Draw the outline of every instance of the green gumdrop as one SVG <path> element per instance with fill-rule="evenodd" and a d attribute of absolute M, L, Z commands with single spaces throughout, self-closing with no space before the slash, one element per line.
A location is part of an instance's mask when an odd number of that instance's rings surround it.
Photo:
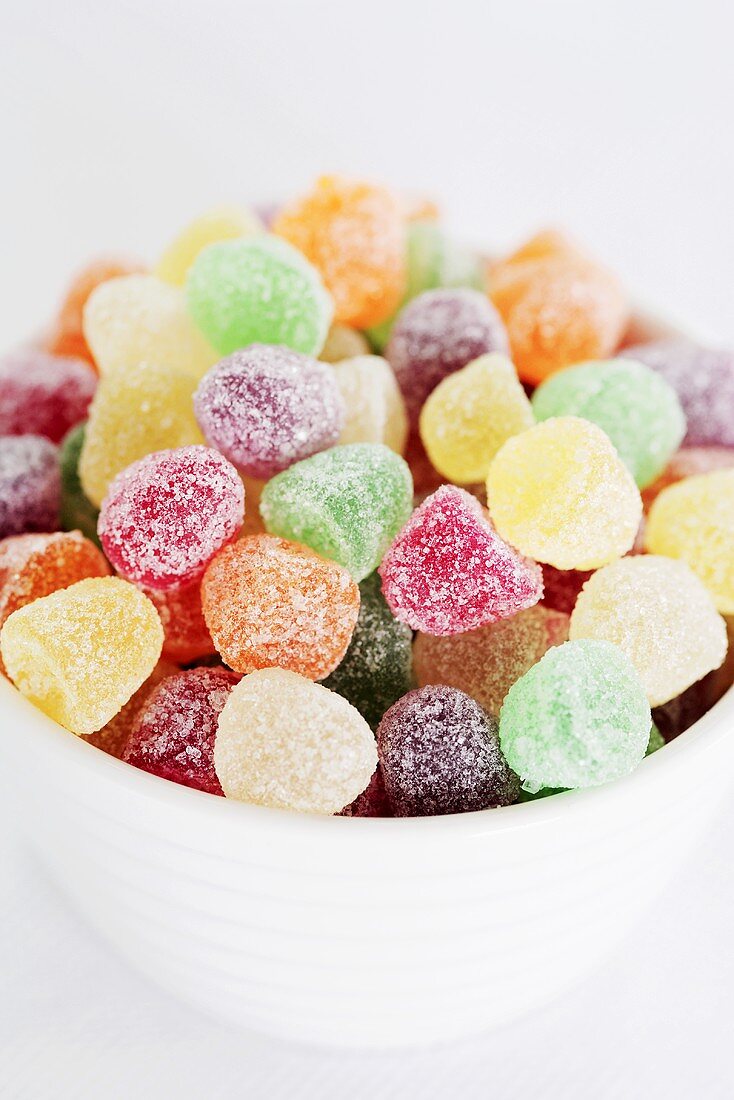
<path fill-rule="evenodd" d="M 558 416 L 574 415 L 592 421 L 606 432 L 641 489 L 647 486 L 660 474 L 684 437 L 687 424 L 676 393 L 660 374 L 635 360 L 619 358 L 611 360 L 585 363 L 559 371 L 539 386 L 532 397 L 533 412 L 539 421 Z"/>
<path fill-rule="evenodd" d="M 383 596 L 379 574 L 374 573 L 360 583 L 360 608 L 358 620 L 348 649 L 340 665 L 323 681 L 323 685 L 343 696 L 359 711 L 374 731 L 388 708 L 413 687 L 412 668 L 412 630 L 394 618 Z"/>
<path fill-rule="evenodd" d="M 649 756 L 664 746 L 666 742 L 654 722 L 651 727 L 648 744 L 645 756 Z"/>
<path fill-rule="evenodd" d="M 274 236 L 257 235 L 209 245 L 199 254 L 188 275 L 186 290 L 188 309 L 195 323 L 218 352 L 224 356 L 253 343 L 282 345 L 307 355 L 317 355 L 322 349 L 333 313 L 333 305 L 317 271 L 302 254 L 285 241 Z"/>
<path fill-rule="evenodd" d="M 307 545 L 320 554 L 341 564 L 359 582 L 376 569 L 390 544 L 412 513 L 413 484 L 409 467 L 399 455 L 383 444 L 360 443 L 334 447 L 295 464 L 270 480 L 262 492 L 260 510 L 267 529 L 270 533 Z"/>
<path fill-rule="evenodd" d="M 393 315 L 381 323 L 365 331 L 374 350 L 380 354 L 387 345 L 395 321 L 401 309 L 410 301 L 424 291 L 441 287 L 470 287 L 481 290 L 485 290 L 485 283 L 480 263 L 477 256 L 448 242 L 442 229 L 433 221 L 416 221 L 408 225 L 406 236 L 406 260 L 407 280 L 406 291 L 400 305 Z"/>
<path fill-rule="evenodd" d="M 97 532 L 98 510 L 83 492 L 78 472 L 79 460 L 85 437 L 86 421 L 77 425 L 69 431 L 61 442 L 59 456 L 61 480 L 61 508 L 60 519 L 62 529 L 67 531 L 78 530 L 101 548 L 101 544 Z"/>
<path fill-rule="evenodd" d="M 596 786 L 630 773 L 644 757 L 650 737 L 651 715 L 645 691 L 627 655 L 617 646 L 605 641 L 585 639 L 567 642 L 551 649 L 513 685 L 506 697 L 500 713 L 500 743 L 507 762 L 531 793 L 545 787 L 579 788 Z"/>

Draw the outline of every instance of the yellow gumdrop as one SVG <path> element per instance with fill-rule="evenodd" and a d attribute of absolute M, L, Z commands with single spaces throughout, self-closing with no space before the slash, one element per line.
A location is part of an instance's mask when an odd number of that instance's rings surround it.
<path fill-rule="evenodd" d="M 718 610 L 727 615 L 734 615 L 734 470 L 722 470 L 685 479 L 663 490 L 656 498 L 649 512 L 645 533 L 645 547 L 650 552 L 684 560 L 708 589 Z"/>
<path fill-rule="evenodd" d="M 488 507 L 499 534 L 523 554 L 561 569 L 596 569 L 622 556 L 632 548 L 642 515 L 642 504 L 637 485 L 606 434 L 598 426 L 579 417 L 553 417 L 506 441 L 490 465 L 487 481 Z"/>
<path fill-rule="evenodd" d="M 186 309 L 184 292 L 151 275 L 135 274 L 106 281 L 98 286 L 89 297 L 83 311 L 83 332 L 101 375 L 137 366 L 143 362 L 159 364 L 200 378 L 220 357 L 193 323 Z"/>
<path fill-rule="evenodd" d="M 360 443 L 383 443 L 401 455 L 405 451 L 408 431 L 408 424 L 404 401 L 392 369 L 387 361 L 380 356 L 365 355 L 343 360 L 333 367 L 346 407 L 346 419 L 339 443 L 344 444 Z"/>
<path fill-rule="evenodd" d="M 192 398 L 198 380 L 169 368 L 143 364 L 125 371 L 118 371 L 101 378 L 91 405 L 79 465 L 79 473 L 84 491 L 95 505 L 100 506 L 112 479 L 128 465 L 154 451 L 205 442 L 194 416 Z"/>
<path fill-rule="evenodd" d="M 363 334 L 357 330 L 346 325 L 335 323 L 330 328 L 323 348 L 319 356 L 319 360 L 334 364 L 346 359 L 369 354 L 370 348 L 369 343 Z"/>
<path fill-rule="evenodd" d="M 50 717 L 78 735 L 88 735 L 104 727 L 150 675 L 160 655 L 164 636 L 158 614 L 151 601 L 132 585 L 118 578 L 105 577 L 84 580 L 24 606 L 9 616 L 0 634 L 0 649 L 9 675 L 19 691 Z"/>
<path fill-rule="evenodd" d="M 717 612 L 705 587 L 685 563 L 656 555 L 638 555 L 626 557 L 594 572 L 584 585 L 573 611 L 570 624 L 570 640 L 588 638 L 612 642 L 624 650 L 634 665 L 652 706 L 664 704 L 723 663 L 727 648 L 726 624 Z"/>
<path fill-rule="evenodd" d="M 248 674 L 233 688 L 220 715 L 214 750 L 215 769 L 226 797 L 282 809 L 325 814 L 336 814 L 365 790 L 378 764 L 374 735 L 364 718 L 346 699 L 296 673 L 278 668 L 267 668 Z"/>
<path fill-rule="evenodd" d="M 432 465 L 445 477 L 457 484 L 468 484 L 485 481 L 492 459 L 507 439 L 533 426 L 535 421 L 530 404 L 511 361 L 501 354 L 489 354 L 480 357 L 443 380 L 429 396 L 421 412 L 419 428 L 422 440 Z"/>
<path fill-rule="evenodd" d="M 264 231 L 264 226 L 255 213 L 247 207 L 236 205 L 228 205 L 215 208 L 199 216 L 181 230 L 164 251 L 153 270 L 153 274 L 165 282 L 177 286 L 184 286 L 189 269 L 201 251 L 209 245 Z"/>

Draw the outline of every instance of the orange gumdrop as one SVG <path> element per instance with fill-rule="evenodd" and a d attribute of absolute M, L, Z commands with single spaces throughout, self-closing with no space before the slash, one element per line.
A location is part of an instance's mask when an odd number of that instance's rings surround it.
<path fill-rule="evenodd" d="M 511 254 L 501 261 L 502 266 L 561 255 L 581 257 L 580 252 L 565 234 L 558 230 L 549 228 L 540 231 L 527 241 Z"/>
<path fill-rule="evenodd" d="M 375 325 L 391 316 L 402 300 L 406 285 L 405 254 L 405 223 L 400 202 L 388 189 L 365 182 L 348 180 L 335 176 L 324 176 L 319 179 L 310 194 L 286 206 L 274 221 L 273 230 L 301 251 L 319 271 L 334 301 L 336 322 L 363 328 Z"/>
<path fill-rule="evenodd" d="M 104 556 L 92 542 L 77 531 L 46 534 L 25 534 L 4 539 L 0 544 L 0 627 L 14 611 L 40 598 L 87 578 L 107 576 L 111 571 Z M 1 658 L 0 671 L 4 671 Z"/>
<path fill-rule="evenodd" d="M 489 273 L 489 293 L 504 322 L 509 338 L 512 358 L 520 376 L 526 382 L 537 384 L 556 371 L 575 363 L 609 357 L 619 345 L 629 320 L 629 311 L 626 298 L 616 279 L 602 268 L 584 259 L 570 248 L 559 251 L 536 254 L 536 258 L 518 259 L 518 253 L 493 267 Z"/>
<path fill-rule="evenodd" d="M 223 660 L 234 670 L 245 674 L 268 667 L 281 667 L 314 680 L 322 679 L 335 669 L 344 656 L 356 624 L 360 601 L 358 585 L 340 565 L 322 558 L 306 547 L 271 535 L 252 535 L 243 538 L 221 551 L 208 567 L 202 582 L 202 602 L 205 619 L 215 645 Z"/>
<path fill-rule="evenodd" d="M 153 603 L 159 614 L 164 633 L 162 657 L 182 665 L 188 664 L 200 658 L 212 655 L 216 652 L 214 644 L 204 619 L 201 602 L 201 586 L 197 583 L 180 590 L 160 592 L 143 587 L 144 593 Z"/>
<path fill-rule="evenodd" d="M 102 257 L 91 262 L 76 275 L 69 287 L 47 342 L 47 350 L 54 354 L 83 358 L 94 365 L 94 359 L 83 334 L 82 319 L 84 306 L 93 291 L 102 283 L 110 279 L 144 271 L 143 265 L 133 261 L 110 257 Z"/>

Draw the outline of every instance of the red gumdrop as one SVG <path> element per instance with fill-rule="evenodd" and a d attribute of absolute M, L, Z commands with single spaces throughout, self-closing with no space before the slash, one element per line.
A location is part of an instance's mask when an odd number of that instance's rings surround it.
<path fill-rule="evenodd" d="M 216 652 L 212 638 L 204 619 L 201 600 L 201 585 L 196 583 L 183 589 L 160 592 L 152 589 L 143 589 L 158 611 L 164 633 L 162 657 L 179 664 L 186 665 Z"/>
<path fill-rule="evenodd" d="M 58 444 L 68 430 L 84 420 L 97 383 L 97 376 L 88 363 L 76 358 L 53 356 L 37 348 L 29 347 L 7 354 L 0 362 L 0 436 L 30 434 L 43 436 Z"/>
<path fill-rule="evenodd" d="M 365 790 L 351 803 L 340 812 L 339 816 L 364 817 L 394 817 L 385 786 L 381 768 L 378 766 Z"/>
<path fill-rule="evenodd" d="M 548 564 L 542 564 L 544 590 L 542 600 L 543 605 L 554 610 L 563 612 L 570 615 L 574 608 L 579 594 L 584 584 L 591 576 L 593 571 L 583 570 L 560 570 Z"/>
<path fill-rule="evenodd" d="M 105 553 L 120 575 L 137 584 L 161 592 L 185 587 L 198 580 L 219 550 L 235 538 L 242 525 L 244 514 L 244 488 L 235 468 L 219 453 L 207 447 L 195 445 L 150 454 L 127 467 L 112 481 L 100 512 L 98 530 Z"/>
<path fill-rule="evenodd" d="M 543 593 L 542 574 L 537 564 L 521 556 L 496 533 L 487 513 L 472 495 L 452 485 L 444 485 L 423 502 L 393 542 L 379 567 L 385 599 L 396 618 L 416 630 L 435 635 L 449 635 L 465 632 L 510 616 L 537 603 Z"/>
<path fill-rule="evenodd" d="M 167 677 L 151 692 L 137 716 L 122 757 L 127 763 L 165 779 L 216 795 L 223 794 L 214 766 L 214 748 L 218 719 L 230 692 L 241 677 L 230 670 L 214 668 L 196 668 Z"/>

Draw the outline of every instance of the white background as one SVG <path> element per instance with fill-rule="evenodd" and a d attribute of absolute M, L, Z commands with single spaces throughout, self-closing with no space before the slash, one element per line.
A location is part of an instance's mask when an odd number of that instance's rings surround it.
<path fill-rule="evenodd" d="M 150 259 L 187 217 L 222 200 L 280 198 L 331 169 L 380 178 L 439 197 L 457 234 L 505 247 L 545 224 L 564 225 L 621 273 L 637 294 L 711 342 L 734 342 L 734 178 L 732 29 L 726 0 L 608 0 L 404 2 L 193 0 L 26 0 L 15 10 L 0 8 L 0 258 L 0 337 L 7 346 L 43 324 L 75 267 L 98 251 L 119 250 Z M 240 1035 L 203 1020 L 145 985 L 87 933 L 25 852 L 0 804 L 0 879 L 3 901 L 0 940 L 0 1091 L 15 1100 L 139 1097 L 361 1097 L 536 1096 L 545 1097 L 728 1096 L 734 1088 L 732 919 L 734 915 L 734 809 L 725 807 L 716 829 L 638 932 L 592 982 L 542 1014 L 468 1046 L 391 1056 L 328 1055 Z"/>

